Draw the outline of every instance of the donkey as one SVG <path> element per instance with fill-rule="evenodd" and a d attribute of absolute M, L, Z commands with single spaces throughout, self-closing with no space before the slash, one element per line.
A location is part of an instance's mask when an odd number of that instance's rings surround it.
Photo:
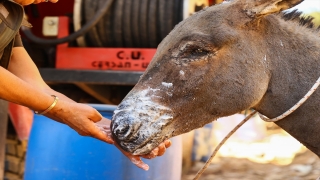
<path fill-rule="evenodd" d="M 304 0 L 233 0 L 204 9 L 178 24 L 160 44 L 152 61 L 145 72 L 136 85 L 120 104 L 114 114 L 111 127 L 113 135 L 118 144 L 125 150 L 138 155 L 148 153 L 164 140 L 187 132 L 200 127 L 218 118 L 231 115 L 250 108 L 270 118 L 274 118 L 288 110 L 306 94 L 320 76 L 320 34 L 312 25 L 310 17 L 300 20 L 300 14 L 296 12 L 284 14 L 278 12 L 291 8 Z M 320 99 L 320 90 L 318 90 L 299 108 L 290 115 L 276 123 L 282 128 L 319 156 L 320 152 L 320 113 L 319 109 Z"/>

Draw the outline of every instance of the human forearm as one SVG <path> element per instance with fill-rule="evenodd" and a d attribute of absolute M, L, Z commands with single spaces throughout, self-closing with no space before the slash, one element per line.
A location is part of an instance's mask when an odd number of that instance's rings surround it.
<path fill-rule="evenodd" d="M 5 69 L 1 67 L 0 68 L 0 98 L 5 100 L 19 104 L 28 107 L 33 110 L 40 111 L 44 110 L 52 104 L 53 100 L 53 98 L 48 94 L 44 92 L 39 89 L 34 87 L 30 84 L 22 80 L 11 73 Z"/>
<path fill-rule="evenodd" d="M 69 98 L 63 94 L 58 92 L 54 90 L 49 87 L 48 88 L 44 88 L 43 91 L 48 94 L 50 95 L 54 95 L 58 97 L 59 97 L 60 100 L 63 100 L 69 102 L 74 102 L 75 104 L 75 101 Z"/>
<path fill-rule="evenodd" d="M 37 68 L 30 57 L 26 51 L 23 47 L 16 47 L 14 48 L 13 49 L 13 53 L 9 66 L 8 70 L 22 80 L 36 88 L 50 95 L 55 95 L 59 97 L 59 99 L 69 102 L 74 102 L 74 101 L 62 94 L 50 88 L 43 80 Z M 21 69 L 26 69 L 22 72 Z"/>

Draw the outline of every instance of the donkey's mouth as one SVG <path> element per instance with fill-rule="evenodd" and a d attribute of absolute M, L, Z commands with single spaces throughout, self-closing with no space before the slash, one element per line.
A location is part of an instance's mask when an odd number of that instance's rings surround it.
<path fill-rule="evenodd" d="M 126 151 L 131 153 L 134 155 L 143 155 L 148 154 L 162 142 L 163 142 L 166 137 L 160 135 L 160 130 L 152 127 L 140 125 L 133 125 L 129 128 L 125 128 L 124 125 L 118 124 L 114 125 L 112 125 L 112 134 L 114 138 L 114 139 L 120 147 Z M 134 128 L 135 126 L 140 127 L 138 128 Z"/>
<path fill-rule="evenodd" d="M 153 138 L 149 138 L 151 139 L 146 140 L 146 142 L 142 144 L 142 145 L 138 147 L 132 152 L 134 156 L 135 155 L 144 155 L 148 154 L 159 145 L 162 141 L 163 140 Z"/>

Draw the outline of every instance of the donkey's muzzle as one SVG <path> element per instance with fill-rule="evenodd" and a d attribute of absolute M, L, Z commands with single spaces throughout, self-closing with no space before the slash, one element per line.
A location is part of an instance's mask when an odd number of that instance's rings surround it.
<path fill-rule="evenodd" d="M 113 138 L 117 143 L 122 148 L 127 151 L 131 152 L 135 149 L 137 141 L 138 141 L 139 135 L 138 131 L 141 125 L 141 122 L 137 121 L 136 121 L 128 114 L 131 114 L 125 111 L 121 111 L 121 112 L 115 114 L 111 125 L 111 130 Z"/>
<path fill-rule="evenodd" d="M 147 89 L 136 93 L 132 93 L 125 98 L 114 112 L 113 119 L 112 117 L 111 131 L 114 139 L 121 148 L 131 153 L 138 154 L 146 154 L 150 152 L 159 144 L 166 138 L 162 131 L 166 126 L 172 122 L 173 117 L 173 113 L 171 109 L 153 100 L 152 95 L 154 91 L 150 89 Z"/>

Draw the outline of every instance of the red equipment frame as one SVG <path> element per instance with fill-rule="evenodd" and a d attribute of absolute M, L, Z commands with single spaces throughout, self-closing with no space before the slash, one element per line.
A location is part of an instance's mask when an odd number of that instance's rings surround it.
<path fill-rule="evenodd" d="M 109 70 L 132 71 L 145 71 L 145 70 L 152 59 L 157 49 L 139 48 L 102 48 L 80 47 L 68 47 L 68 43 L 57 45 L 56 61 L 56 65 L 55 63 L 57 69 L 66 69 L 89 70 Z M 69 35 L 69 28 L 68 17 L 59 17 L 59 22 L 58 39 Z"/>

